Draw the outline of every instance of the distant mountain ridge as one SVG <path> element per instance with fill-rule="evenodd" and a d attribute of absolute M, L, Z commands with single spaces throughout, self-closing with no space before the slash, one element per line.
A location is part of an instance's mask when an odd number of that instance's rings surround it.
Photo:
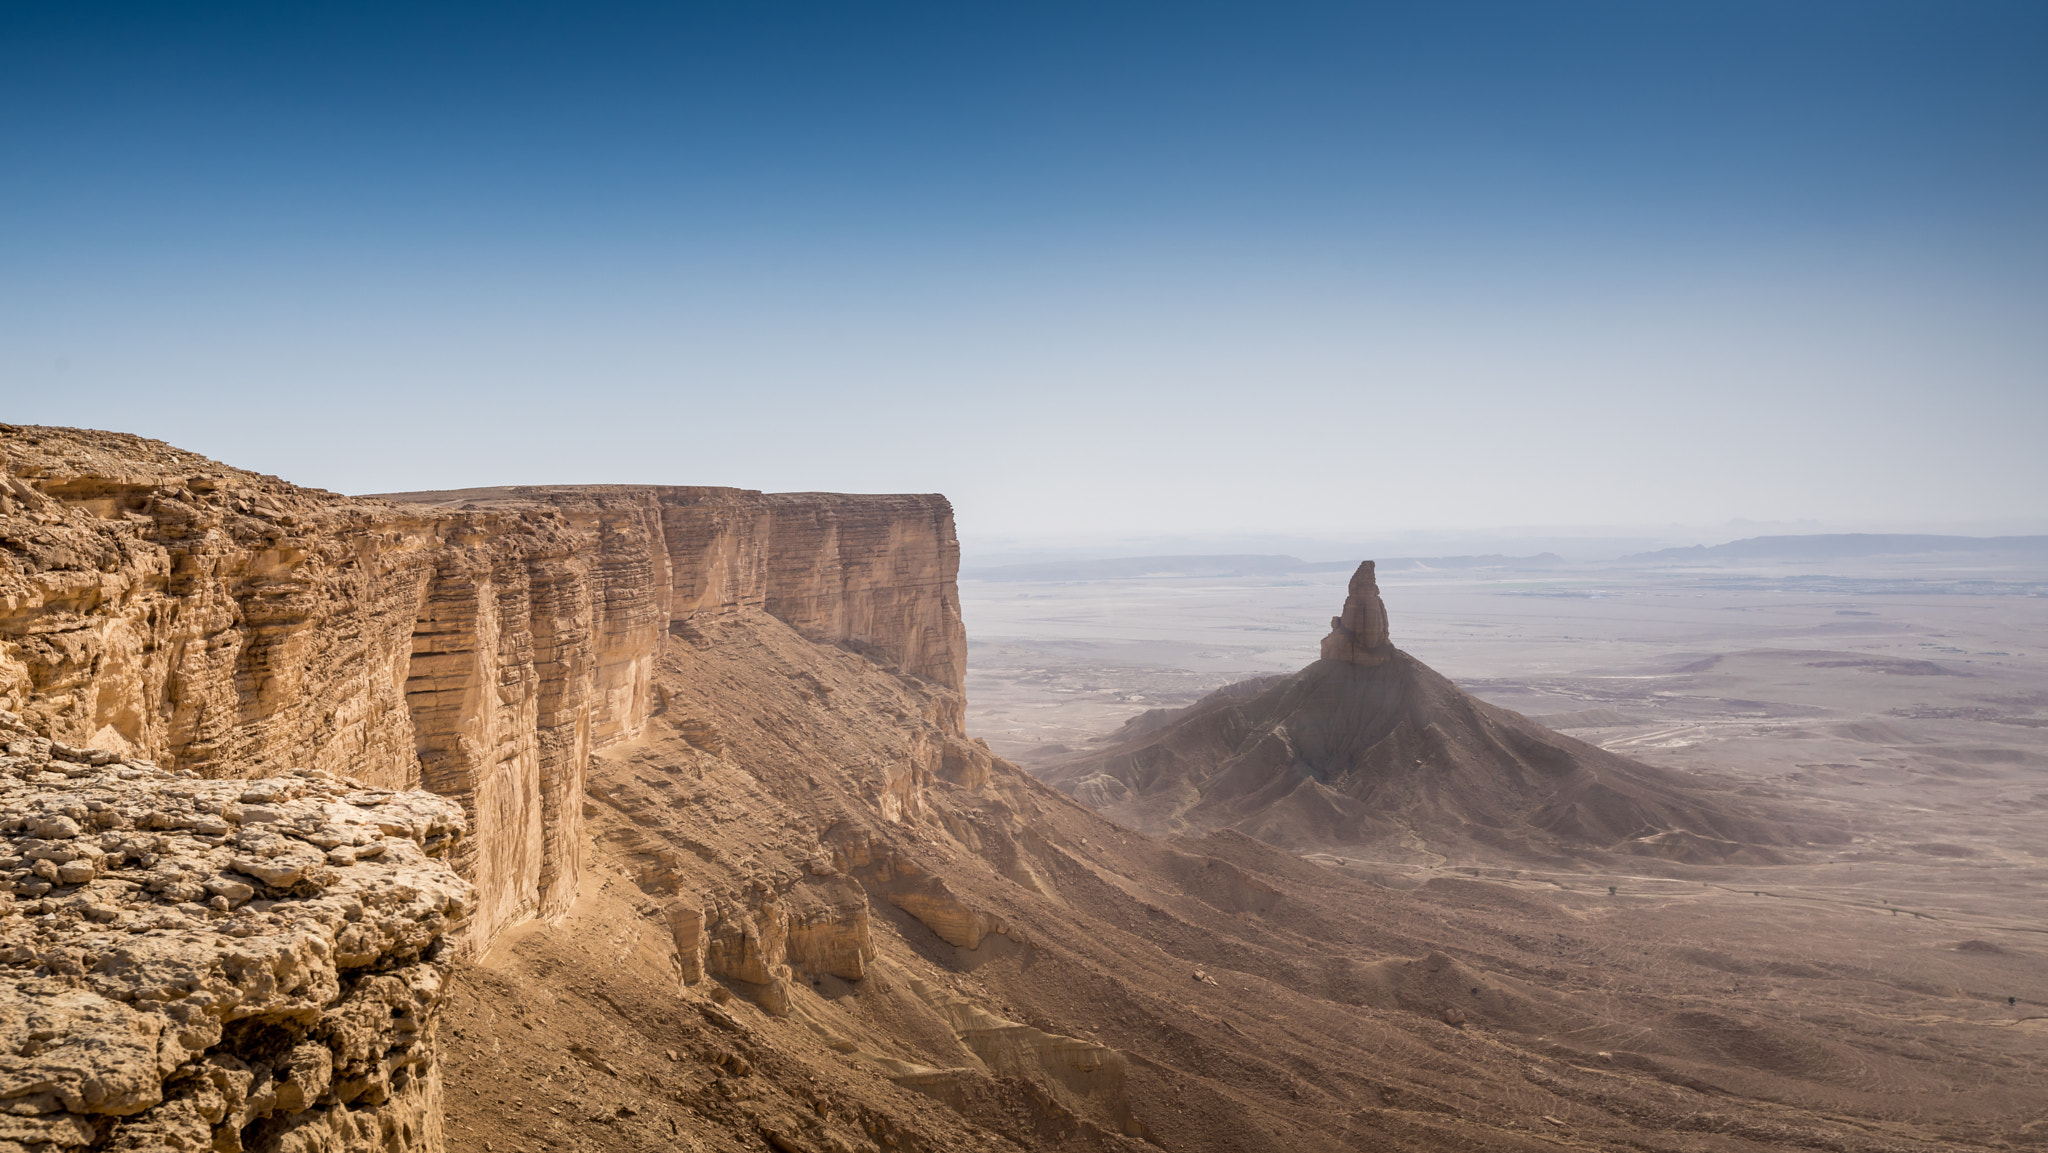
<path fill-rule="evenodd" d="M 1713 545 L 1676 546 L 1615 556 L 1612 560 L 1581 559 L 1569 562 L 1553 551 L 1521 556 L 1498 553 L 1398 557 L 1379 560 L 1379 573 L 1484 570 L 1552 570 L 1573 565 L 1582 566 L 1693 563 L 1705 561 L 1777 560 L 1823 561 L 1916 556 L 1981 556 L 2023 561 L 2048 561 L 2048 535 L 2009 535 L 1982 537 L 1941 534 L 1840 533 L 1759 536 Z M 1350 571 L 1357 561 L 1309 561 L 1293 555 L 1257 553 L 1196 554 L 1192 553 L 1034 561 L 963 568 L 960 579 L 993 583 L 1275 577 Z"/>
<path fill-rule="evenodd" d="M 1926 534 L 1876 534 L 1850 533 L 1753 537 L 1714 546 L 1674 547 L 1622 557 L 1622 562 L 1675 561 L 1710 559 L 1793 559 L 1830 560 L 1937 553 L 2001 554 L 2032 559 L 2048 559 L 2048 535 L 1980 537 Z"/>
<path fill-rule="evenodd" d="M 1004 583 L 1105 580 L 1149 578 L 1219 578 L 1286 575 L 1352 571 L 1356 561 L 1309 562 L 1295 556 L 1268 554 L 1223 554 L 1219 555 L 1175 555 L 1071 560 L 991 566 L 962 571 L 962 579 Z M 1548 552 L 1531 556 L 1486 555 L 1394 558 L 1379 562 L 1380 571 L 1503 567 L 1546 568 L 1565 563 L 1558 555 Z"/>

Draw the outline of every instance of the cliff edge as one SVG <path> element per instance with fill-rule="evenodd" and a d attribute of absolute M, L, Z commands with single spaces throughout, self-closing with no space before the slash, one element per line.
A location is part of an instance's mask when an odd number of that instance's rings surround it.
<path fill-rule="evenodd" d="M 446 946 L 472 912 L 473 890 L 446 862 L 466 831 L 457 805 L 423 793 L 394 793 L 311 770 L 263 781 L 208 780 L 53 742 L 0 711 L 0 1058 L 0 1150 L 48 1153 L 69 1149 L 404 1153 L 441 1148 L 440 1052 L 434 1022 L 450 972 Z"/>
<path fill-rule="evenodd" d="M 732 488 L 661 486 L 530 487 L 351 498 L 236 469 L 160 442 L 116 432 L 0 425 L 0 702 L 48 737 L 211 777 L 260 777 L 304 767 L 395 789 L 422 788 L 458 802 L 472 829 L 455 864 L 481 888 L 470 943 L 478 949 L 520 918 L 563 910 L 573 901 L 582 852 L 583 775 L 592 752 L 638 736 L 654 703 L 652 667 L 662 638 L 738 612 L 767 611 L 812 640 L 842 645 L 938 689 L 941 725 L 960 734 L 966 644 L 955 591 L 959 552 L 949 502 L 937 495 L 768 494 Z"/>
<path fill-rule="evenodd" d="M 2014 1144 L 2038 1115 L 2040 1056 L 2021 1029 L 1982 1027 L 2012 1009 L 1949 994 L 2023 952 L 1976 939 L 1902 981 L 1868 981 L 1871 908 L 1762 900 L 1762 869 L 1711 867 L 1663 887 L 1640 857 L 1599 869 L 1486 871 L 1440 862 L 1361 868 L 1355 854 L 1305 858 L 1249 838 L 1386 819 L 1396 846 L 1440 830 L 1532 851 L 1706 851 L 1783 831 L 1689 778 L 1676 784 L 1479 703 L 1392 646 L 1370 572 L 1355 580 L 1326 658 L 1295 675 L 1240 685 L 1120 746 L 1132 758 L 1074 792 L 1120 787 L 1208 835 L 1163 841 L 1138 835 L 1029 777 L 962 733 L 951 517 L 942 499 L 630 487 L 491 489 L 360 500 L 299 488 L 118 434 L 0 428 L 0 692 L 23 713 L 0 722 L 0 1150 L 482 1151 L 520 1149 L 1217 1153 L 1610 1146 L 1793 1145 L 1860 1152 Z M 1785 984 L 1834 1000 L 1863 996 L 1861 1011 L 1786 1015 Z M 1892 908 L 1881 924 L 1908 940 L 1921 913 Z M 1751 993 L 1719 987 L 1729 973 L 1772 975 Z"/>

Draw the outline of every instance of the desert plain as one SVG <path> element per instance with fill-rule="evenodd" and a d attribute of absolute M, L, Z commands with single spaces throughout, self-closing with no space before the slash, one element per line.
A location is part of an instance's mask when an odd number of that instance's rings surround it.
<path fill-rule="evenodd" d="M 1596 932 L 1614 951 L 1615 993 L 1657 985 L 1689 992 L 1703 1036 L 1726 1024 L 1710 1003 L 1741 1005 L 1786 1023 L 1824 1021 L 1864 1037 L 1919 1035 L 1927 1047 L 1893 1070 L 1879 1071 L 1824 1043 L 1777 1052 L 1757 1037 L 1715 1040 L 1766 1076 L 1831 1063 L 1875 1093 L 1913 1091 L 1913 1069 L 1969 1081 L 1963 1052 L 1984 1041 L 2016 1055 L 2048 1049 L 2048 566 L 2028 557 L 1900 555 L 1850 558 L 1644 559 L 1575 565 L 1552 558 L 1449 564 L 1396 562 L 1379 575 L 1396 643 L 1475 695 L 1597 746 L 1685 774 L 1711 774 L 1736 793 L 1838 825 L 1850 839 L 1786 856 L 1781 863 L 1626 869 L 1606 863 L 1458 859 L 1390 843 L 1308 855 L 1323 866 L 1399 890 L 1462 875 L 1537 900 Z M 1345 570 L 1215 574 L 1216 564 L 1160 562 L 1149 574 L 1090 580 L 1085 564 L 1046 580 L 971 566 L 961 582 L 970 631 L 969 726 L 1029 771 L 1085 751 L 1149 710 L 1184 707 L 1224 684 L 1299 668 L 1342 595 Z M 2012 1104 L 2026 1114 L 2000 1140 L 2040 1141 L 2048 1127 L 2048 1086 L 2038 1070 Z"/>
<path fill-rule="evenodd" d="M 549 486 L 342 497 L 123 433 L 0 425 L 0 774 L 1 1152 L 512 1153 L 571 1150 L 996 1151 L 1650 1150 L 1688 1153 L 2029 1148 L 2048 1142 L 2048 945 L 2044 945 L 2044 581 L 2026 559 L 1863 557 L 1852 563 L 1679 556 L 1617 564 L 1380 562 L 1139 565 L 1111 578 L 964 579 L 949 501 L 671 486 Z"/>

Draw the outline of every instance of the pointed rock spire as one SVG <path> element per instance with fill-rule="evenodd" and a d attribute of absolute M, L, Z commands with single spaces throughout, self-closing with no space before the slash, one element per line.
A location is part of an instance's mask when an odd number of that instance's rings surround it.
<path fill-rule="evenodd" d="M 1364 665 L 1383 663 L 1393 651 L 1389 641 L 1388 618 L 1377 587 L 1374 562 L 1368 560 L 1361 563 L 1351 579 L 1341 616 L 1332 618 L 1332 632 L 1321 641 L 1321 657 L 1326 660 L 1335 660 Z"/>

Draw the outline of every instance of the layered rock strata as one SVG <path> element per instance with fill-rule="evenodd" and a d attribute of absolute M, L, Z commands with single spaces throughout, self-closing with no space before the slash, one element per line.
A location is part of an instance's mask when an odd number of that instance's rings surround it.
<path fill-rule="evenodd" d="M 1334 660 L 1356 665 L 1374 665 L 1384 663 L 1392 654 L 1387 613 L 1376 584 L 1375 561 L 1363 561 L 1351 578 L 1341 614 L 1331 620 L 1332 631 L 1321 642 L 1320 655 L 1323 660 Z"/>
<path fill-rule="evenodd" d="M 662 638 L 731 614 L 765 609 L 813 640 L 845 646 L 935 686 L 944 702 L 941 721 L 957 734 L 966 649 L 953 582 L 959 560 L 949 504 L 940 496 L 773 495 L 728 488 L 631 486 L 491 489 L 360 500 L 296 486 L 134 436 L 79 430 L 0 426 L 0 706 L 19 710 L 50 736 L 216 777 L 261 777 L 298 767 L 348 774 L 390 789 L 421 787 L 459 802 L 472 829 L 455 864 L 481 888 L 470 937 L 477 948 L 523 917 L 567 908 L 579 874 L 584 775 L 591 752 L 638 735 L 656 702 L 650 672 Z"/>
<path fill-rule="evenodd" d="M 422 792 L 394 792 L 313 770 L 262 780 L 206 780 L 37 736 L 11 714 L 0 714 L 7 755 L 0 762 L 0 962 L 0 1153 L 94 1150 L 408 1151 L 441 1148 L 436 1012 L 448 974 L 445 945 L 470 915 L 474 893 L 449 864 L 465 830 L 458 805 Z"/>

